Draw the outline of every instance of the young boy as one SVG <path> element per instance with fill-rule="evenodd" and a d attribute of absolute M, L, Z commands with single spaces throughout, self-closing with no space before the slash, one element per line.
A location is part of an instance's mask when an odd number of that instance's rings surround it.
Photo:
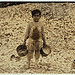
<path fill-rule="evenodd" d="M 41 13 L 40 10 L 36 9 L 37 10 L 34 10 L 30 13 L 32 14 L 33 22 L 29 23 L 27 27 L 24 41 L 23 45 L 26 45 L 26 41 L 28 38 L 28 53 L 27 57 L 28 61 L 28 69 L 30 66 L 30 60 L 31 60 L 33 56 L 33 52 L 35 51 L 35 68 L 38 68 L 38 63 L 40 55 L 40 50 L 43 46 L 44 45 L 45 47 L 46 42 L 45 41 L 44 30 L 42 24 L 43 26 L 43 23 L 39 21 L 41 17 Z"/>

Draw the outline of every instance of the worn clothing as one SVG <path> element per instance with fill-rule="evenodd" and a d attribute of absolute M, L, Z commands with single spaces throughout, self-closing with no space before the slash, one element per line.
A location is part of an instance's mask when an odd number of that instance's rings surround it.
<path fill-rule="evenodd" d="M 40 50 L 43 46 L 43 40 L 42 39 L 36 40 L 34 40 L 30 38 L 28 40 L 28 50 Z"/>
<path fill-rule="evenodd" d="M 41 38 L 37 40 L 34 40 L 30 38 L 28 40 L 28 55 L 29 59 L 32 58 L 33 58 L 33 53 L 35 50 L 35 57 L 37 60 L 40 56 L 40 50 L 43 46 L 43 40 Z"/>
<path fill-rule="evenodd" d="M 27 26 L 25 36 L 25 37 L 24 41 L 25 43 L 28 38 L 32 38 L 32 33 L 34 28 L 35 29 L 37 27 L 39 29 L 40 33 L 39 35 L 41 36 L 39 36 L 43 41 L 45 44 L 45 38 L 43 25 L 45 25 L 41 22 L 30 22 Z"/>
<path fill-rule="evenodd" d="M 44 30 L 41 22 L 33 22 L 29 23 L 26 30 L 25 39 L 26 40 L 24 40 L 25 42 L 28 37 L 28 48 L 27 46 L 28 50 L 28 57 L 29 59 L 33 57 L 33 53 L 35 50 L 35 58 L 37 58 L 37 60 L 40 56 L 40 50 L 43 46 L 43 42 L 45 42 Z"/>
<path fill-rule="evenodd" d="M 29 50 L 28 52 L 28 56 L 27 54 L 29 60 L 33 58 L 33 54 L 35 51 L 35 59 L 38 59 L 40 56 L 40 50 Z"/>

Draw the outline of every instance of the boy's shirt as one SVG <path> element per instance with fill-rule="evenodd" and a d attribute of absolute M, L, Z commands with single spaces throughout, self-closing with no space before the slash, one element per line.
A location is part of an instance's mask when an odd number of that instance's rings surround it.
<path fill-rule="evenodd" d="M 44 42 L 45 44 L 45 37 L 44 32 L 43 23 L 41 22 L 30 22 L 27 26 L 25 35 L 25 39 L 24 42 L 30 37 L 32 37 L 33 28 L 34 29 L 37 27 L 40 33 L 40 36 Z"/>

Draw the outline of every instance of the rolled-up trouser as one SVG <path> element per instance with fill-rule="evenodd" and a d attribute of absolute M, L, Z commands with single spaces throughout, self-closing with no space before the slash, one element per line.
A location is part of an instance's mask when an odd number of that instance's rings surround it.
<path fill-rule="evenodd" d="M 28 40 L 28 47 L 27 45 L 28 51 L 28 58 L 31 59 L 33 58 L 33 54 L 35 50 L 35 57 L 37 60 L 40 56 L 40 50 L 43 46 L 43 40 L 41 38 L 37 40 L 34 40 L 30 38 Z"/>

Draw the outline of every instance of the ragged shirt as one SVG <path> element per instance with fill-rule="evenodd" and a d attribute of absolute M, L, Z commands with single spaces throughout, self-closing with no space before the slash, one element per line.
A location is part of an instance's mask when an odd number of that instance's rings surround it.
<path fill-rule="evenodd" d="M 24 41 L 25 43 L 28 38 L 32 38 L 34 40 L 42 39 L 45 44 L 45 37 L 44 32 L 43 23 L 41 22 L 30 22 L 27 26 L 25 36 L 25 37 Z M 37 33 L 33 33 L 36 32 L 37 32 Z M 37 29 L 38 31 L 36 31 Z M 35 30 L 34 31 L 34 29 L 35 29 Z M 38 33 L 39 32 L 39 35 Z M 34 35 L 33 36 L 33 34 L 34 34 Z M 37 37 L 37 38 L 36 39 L 36 37 Z"/>

